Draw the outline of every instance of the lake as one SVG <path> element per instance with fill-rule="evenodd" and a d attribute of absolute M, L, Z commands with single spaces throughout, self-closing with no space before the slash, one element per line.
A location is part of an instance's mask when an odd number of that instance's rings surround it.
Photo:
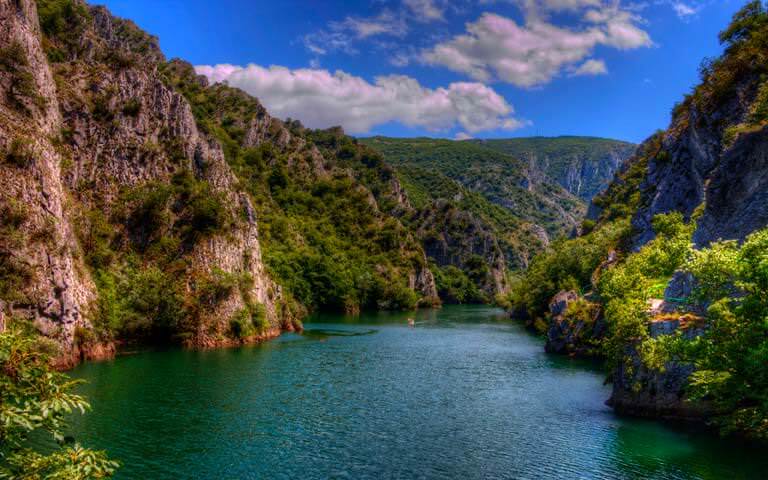
<path fill-rule="evenodd" d="M 489 307 L 452 306 L 414 313 L 379 313 L 352 317 L 325 315 L 308 319 L 304 334 L 290 334 L 257 346 L 209 351 L 163 350 L 120 356 L 112 362 L 84 364 L 70 373 L 89 382 L 80 389 L 91 401 L 94 411 L 73 421 L 72 433 L 86 446 L 106 450 L 123 464 L 117 479 L 395 478 L 636 479 L 766 479 L 768 452 L 709 435 L 655 422 L 617 417 L 604 403 L 610 392 L 598 365 L 544 354 L 543 341 L 507 319 L 502 310 Z M 416 318 L 416 326 L 408 327 L 408 317 Z"/>

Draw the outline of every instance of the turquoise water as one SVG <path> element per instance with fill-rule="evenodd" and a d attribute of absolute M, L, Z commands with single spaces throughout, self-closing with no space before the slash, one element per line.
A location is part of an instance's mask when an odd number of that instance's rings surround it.
<path fill-rule="evenodd" d="M 78 367 L 73 374 L 90 382 L 83 388 L 95 411 L 77 420 L 72 433 L 86 445 L 106 450 L 125 464 L 117 479 L 395 478 L 666 479 L 766 479 L 768 453 L 704 434 L 675 429 L 658 423 L 617 417 L 603 403 L 610 393 L 599 370 L 590 364 L 544 354 L 541 341 L 516 324 L 506 321 L 501 311 L 486 307 L 447 307 L 441 310 L 406 314 L 380 314 L 357 317 L 325 316 L 311 319 L 302 335 L 291 334 L 259 346 L 201 352 L 177 350 L 142 353 Z M 407 316 L 416 317 L 416 327 L 407 327 Z"/>

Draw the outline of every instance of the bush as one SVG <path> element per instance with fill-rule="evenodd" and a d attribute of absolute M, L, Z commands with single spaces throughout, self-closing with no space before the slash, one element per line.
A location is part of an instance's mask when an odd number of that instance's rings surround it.
<path fill-rule="evenodd" d="M 136 117 L 139 113 L 141 109 L 141 103 L 139 99 L 134 99 L 129 100 L 123 105 L 122 112 L 125 116 Z"/>
<path fill-rule="evenodd" d="M 686 267 L 696 278 L 700 286 L 699 294 L 711 305 L 707 312 L 708 327 L 703 336 L 688 341 L 679 334 L 661 337 L 648 342 L 649 350 L 656 351 L 662 362 L 672 359 L 695 365 L 697 369 L 692 375 L 688 392 L 695 399 L 705 399 L 713 403 L 720 413 L 715 420 L 724 433 L 736 432 L 762 441 L 768 440 L 768 369 L 764 360 L 768 357 L 768 325 L 765 320 L 768 307 L 768 228 L 749 235 L 740 249 L 735 242 L 715 243 L 709 248 L 694 253 Z"/>
<path fill-rule="evenodd" d="M 125 264 L 96 272 L 96 281 L 99 292 L 97 315 L 97 325 L 105 334 L 115 334 L 125 338 L 164 341 L 170 340 L 174 334 L 186 331 L 190 317 L 183 297 L 183 285 L 167 273 L 154 266 L 139 264 L 135 259 L 129 258 Z"/>
<path fill-rule="evenodd" d="M 36 157 L 33 144 L 31 139 L 24 137 L 15 137 L 12 141 L 10 145 L 3 156 L 3 160 L 4 162 L 20 168 L 27 168 L 34 164 Z"/>
<path fill-rule="evenodd" d="M 233 337 L 242 340 L 265 332 L 269 326 L 267 320 L 263 304 L 253 303 L 235 313 L 233 317 L 230 321 L 230 332 Z"/>
<path fill-rule="evenodd" d="M 53 371 L 50 366 L 50 356 L 45 350 L 41 341 L 16 321 L 0 334 L 0 440 L 0 459 L 0 477 L 17 479 L 64 478 L 90 479 L 111 477 L 119 465 L 109 460 L 103 452 L 96 452 L 84 449 L 77 444 L 64 447 L 64 433 L 67 428 L 66 419 L 76 411 L 83 413 L 90 407 L 86 400 L 72 391 L 79 384 L 60 372 Z M 49 435 L 55 447 L 34 448 Z"/>
<path fill-rule="evenodd" d="M 602 226 L 589 234 L 574 239 L 556 242 L 546 251 L 535 258 L 523 274 L 512 282 L 508 302 L 514 308 L 527 312 L 533 321 L 543 318 L 547 313 L 550 299 L 561 290 L 570 290 L 583 291 L 591 288 L 592 275 L 600 264 L 606 260 L 610 251 L 616 249 L 621 249 L 628 239 L 631 232 L 629 220 L 619 220 Z"/>

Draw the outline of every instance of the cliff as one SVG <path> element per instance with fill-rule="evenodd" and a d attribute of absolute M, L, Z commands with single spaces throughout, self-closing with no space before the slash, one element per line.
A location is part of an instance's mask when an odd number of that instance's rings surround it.
<path fill-rule="evenodd" d="M 554 181 L 571 193 L 588 202 L 607 187 L 620 166 L 633 154 L 637 146 L 631 143 L 607 139 L 588 137 L 540 137 L 505 139 L 472 140 L 477 143 L 528 162 L 528 169 Z"/>
<path fill-rule="evenodd" d="M 111 355 L 113 340 L 177 341 L 192 346 L 210 346 L 255 341 L 298 327 L 305 308 L 411 307 L 419 301 L 433 302 L 437 292 L 422 249 L 392 214 L 401 187 L 383 164 L 363 165 L 364 151 L 340 131 L 329 135 L 272 119 L 256 99 L 223 85 L 212 86 L 183 61 L 166 62 L 154 38 L 101 7 L 90 7 L 78 0 L 1 0 L 0 5 L 0 173 L 5 188 L 0 193 L 0 306 L 3 318 L 27 319 L 61 346 L 63 367 L 89 357 Z M 341 212 L 355 213 L 360 230 L 346 232 L 351 242 L 370 235 L 376 243 L 355 275 L 367 274 L 370 283 L 339 294 L 340 299 L 314 298 L 305 292 L 307 272 L 286 272 L 281 254 L 296 242 L 319 249 L 296 205 L 303 200 L 308 211 L 328 193 L 343 196 L 344 204 L 326 205 L 320 217 L 342 217 Z M 377 195 L 373 195 L 363 179 L 376 177 Z M 313 192 L 310 199 L 296 197 L 298 188 Z M 335 223 L 335 230 L 350 230 L 350 223 Z"/>
<path fill-rule="evenodd" d="M 441 272 L 436 272 L 441 296 L 448 301 L 485 301 L 508 292 L 510 274 L 526 267 L 534 256 L 553 239 L 568 235 L 580 226 L 585 212 L 584 198 L 588 199 L 605 184 L 628 153 L 630 144 L 603 139 L 577 138 L 454 141 L 424 138 L 406 139 L 375 137 L 361 140 L 367 145 L 379 151 L 394 167 L 416 212 L 405 217 L 405 222 L 415 229 L 430 259 Z"/>

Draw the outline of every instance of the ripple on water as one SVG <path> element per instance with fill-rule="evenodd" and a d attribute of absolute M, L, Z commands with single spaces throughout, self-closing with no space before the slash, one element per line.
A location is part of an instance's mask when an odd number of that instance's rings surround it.
<path fill-rule="evenodd" d="M 73 433 L 87 445 L 105 449 L 125 463 L 118 479 L 241 478 L 437 478 L 740 479 L 764 478 L 767 452 L 741 448 L 710 436 L 674 430 L 658 423 L 618 418 L 602 403 L 609 393 L 594 365 L 544 355 L 541 343 L 518 326 L 502 320 L 499 310 L 483 307 L 448 307 L 416 314 L 417 328 L 407 327 L 408 314 L 380 314 L 356 318 L 325 316 L 308 323 L 304 335 L 291 334 L 262 345 L 240 349 L 197 352 L 175 350 L 137 354 L 106 364 L 83 365 L 73 373 L 90 381 L 82 390 L 91 400 L 95 413 L 76 420 Z"/>

